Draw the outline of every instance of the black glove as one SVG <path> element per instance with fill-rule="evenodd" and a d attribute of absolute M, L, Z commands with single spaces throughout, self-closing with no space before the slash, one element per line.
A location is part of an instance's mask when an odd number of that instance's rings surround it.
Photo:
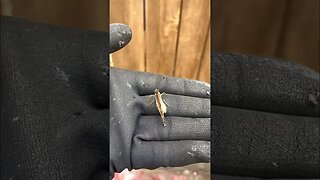
<path fill-rule="evenodd" d="M 110 28 L 109 33 L 110 31 L 109 43 L 110 41 L 109 48 L 109 53 L 112 53 L 119 50 L 125 46 L 131 41 L 132 35 L 131 29 L 126 25 L 118 23 L 113 23 L 115 24 L 110 24 Z"/>
<path fill-rule="evenodd" d="M 110 108 L 111 112 L 110 117 L 110 164 L 111 172 L 120 172 L 125 168 L 131 169 L 146 168 L 151 169 L 163 166 L 180 166 L 200 162 L 209 162 L 210 158 L 210 86 L 206 83 L 197 81 L 163 76 L 140 72 L 128 71 L 112 68 L 110 70 Z M 154 92 L 157 88 L 166 93 L 161 97 L 167 102 L 166 127 L 164 127 L 154 99 Z"/>
<path fill-rule="evenodd" d="M 1 17 L 1 179 L 107 179 L 109 164 L 108 141 L 109 109 L 108 78 L 106 70 L 108 57 L 107 40 L 108 33 L 104 32 L 84 31 L 68 28 L 63 28 L 40 24 L 31 23 L 11 17 Z"/>
<path fill-rule="evenodd" d="M 221 175 L 214 175 L 213 174 L 212 179 L 217 180 L 261 180 L 260 178 L 248 177 L 233 176 Z M 277 178 L 275 179 L 271 179 L 274 180 L 320 180 L 318 179 L 295 179 L 281 178 Z"/>
<path fill-rule="evenodd" d="M 263 178 L 319 178 L 319 105 L 320 99 L 319 94 L 319 74 L 305 67 L 282 61 L 234 54 L 222 54 L 218 53 L 213 56 L 212 66 L 213 104 L 211 108 L 213 115 L 213 133 L 212 150 L 213 172 L 217 174 L 223 174 L 237 176 L 249 176 Z"/>

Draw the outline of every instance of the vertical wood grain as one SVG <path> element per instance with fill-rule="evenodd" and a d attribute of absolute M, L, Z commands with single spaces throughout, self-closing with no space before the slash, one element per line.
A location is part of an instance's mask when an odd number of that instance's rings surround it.
<path fill-rule="evenodd" d="M 129 25 L 132 31 L 133 36 L 131 42 L 125 47 L 121 50 L 112 54 L 113 62 L 115 67 L 132 70 L 145 71 L 145 49 L 144 32 L 143 28 L 144 24 L 143 15 L 144 10 L 143 7 L 143 0 L 136 0 L 132 1 L 122 0 L 110 0 L 110 23 L 123 23 Z"/>
<path fill-rule="evenodd" d="M 206 43 L 203 54 L 203 58 L 202 56 L 201 61 L 200 67 L 197 78 L 198 80 L 208 82 L 206 83 L 211 83 L 210 80 L 210 71 L 211 65 L 210 67 L 211 57 L 211 53 L 210 55 L 211 47 L 211 30 L 210 25 L 207 32 L 207 34 Z"/>
<path fill-rule="evenodd" d="M 93 2 L 85 0 L 70 0 L 66 1 L 48 0 L 45 1 L 41 0 L 30 0 L 26 1 L 16 0 L 6 0 L 11 6 L 11 15 L 18 17 L 36 22 L 40 22 L 47 23 L 55 25 L 70 26 L 79 28 L 106 31 L 107 25 L 108 24 L 107 17 L 108 5 L 107 1 L 103 0 L 97 0 Z"/>
<path fill-rule="evenodd" d="M 149 72 L 163 74 L 173 76 L 176 48 L 178 29 L 180 18 L 181 4 L 181 0 L 147 0 L 146 3 L 146 61 L 146 71 Z"/>
<path fill-rule="evenodd" d="M 210 0 L 193 1 L 195 0 L 183 0 L 182 12 L 181 16 L 178 43 L 177 55 L 174 76 L 188 78 L 196 80 L 202 56 L 205 47 L 205 43 L 208 27 L 210 24 Z"/>
<path fill-rule="evenodd" d="M 235 52 L 260 56 L 276 57 L 308 66 L 316 71 L 320 72 L 319 59 L 319 0 L 270 0 L 266 1 L 246 0 L 218 0 L 213 2 L 213 28 L 213 51 Z"/>
<path fill-rule="evenodd" d="M 288 0 L 282 0 L 259 1 L 251 0 L 243 0 L 239 1 L 235 0 L 226 0 L 222 1 L 214 1 L 213 22 L 214 31 L 213 36 L 213 46 L 214 50 L 218 50 L 242 53 L 268 55 L 274 54 L 277 50 L 277 46 L 282 28 L 285 21 L 284 17 L 286 14 Z"/>
<path fill-rule="evenodd" d="M 142 0 L 135 1 L 119 0 L 110 0 L 110 7 L 111 11 L 110 14 L 111 22 L 118 22 L 128 24 L 133 31 L 133 39 L 125 48 L 112 54 L 113 62 L 114 66 L 126 69 L 144 71 L 154 73 L 187 78 L 200 79 L 210 83 L 210 36 L 208 36 L 210 23 L 210 0 L 195 1 L 191 0 L 145 0 L 145 6 Z M 142 17 L 145 10 L 145 19 Z"/>
<path fill-rule="evenodd" d="M 283 57 L 294 62 L 307 65 L 311 68 L 319 72 L 320 72 L 319 49 L 319 0 L 308 0 L 306 1 L 292 0 L 288 2 L 287 13 L 284 18 L 285 22 L 282 29 L 282 33 L 278 41 L 277 51 L 273 55 L 277 57 Z"/>

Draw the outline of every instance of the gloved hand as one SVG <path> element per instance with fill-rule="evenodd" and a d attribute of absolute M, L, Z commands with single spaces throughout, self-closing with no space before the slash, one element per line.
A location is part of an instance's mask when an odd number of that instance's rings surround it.
<path fill-rule="evenodd" d="M 180 166 L 200 162 L 209 162 L 210 158 L 210 86 L 206 83 L 197 81 L 163 76 L 140 72 L 128 71 L 115 68 L 110 68 L 110 167 L 111 175 L 114 172 L 120 172 L 125 168 L 131 169 L 146 168 L 151 169 L 163 166 Z M 157 88 L 166 93 L 161 97 L 167 102 L 166 127 L 163 126 L 161 118 L 154 101 L 154 92 Z"/>
<path fill-rule="evenodd" d="M 74 179 L 78 180 L 85 179 L 105 179 L 109 178 L 108 169 L 109 164 L 108 143 L 109 108 L 108 75 L 106 68 L 108 64 L 107 41 L 108 33 L 104 32 L 77 30 L 79 29 L 58 27 L 39 23 L 33 23 L 12 17 L 1 17 L 1 99 L 1 179 Z"/>
<path fill-rule="evenodd" d="M 212 65 L 213 105 L 211 109 L 213 114 L 212 153 L 213 173 L 237 176 L 248 176 L 262 178 L 319 178 L 319 105 L 320 101 L 319 82 L 319 74 L 303 66 L 277 60 L 234 54 L 215 53 L 213 57 Z"/>
<path fill-rule="evenodd" d="M 127 26 L 128 25 L 117 23 L 113 23 L 115 24 L 110 24 L 109 37 L 109 43 L 110 41 L 109 48 L 109 54 L 110 54 L 121 49 L 125 46 L 131 41 L 132 35 L 131 29 Z"/>

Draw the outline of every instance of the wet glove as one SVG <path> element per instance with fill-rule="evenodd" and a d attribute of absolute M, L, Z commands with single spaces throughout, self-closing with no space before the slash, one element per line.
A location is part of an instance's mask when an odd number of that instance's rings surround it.
<path fill-rule="evenodd" d="M 320 101 L 319 84 L 319 74 L 303 66 L 268 58 L 261 58 L 236 54 L 229 54 L 217 53 L 213 55 L 212 65 L 213 104 L 211 108 L 213 115 L 212 149 L 213 173 L 237 176 L 247 176 L 263 178 L 319 178 L 319 105 Z"/>
<path fill-rule="evenodd" d="M 110 24 L 109 33 L 109 43 L 110 41 L 109 48 L 109 53 L 112 53 L 121 49 L 128 44 L 131 40 L 132 36 L 132 32 L 130 28 L 127 25 L 118 23 L 112 23 L 114 24 Z"/>
<path fill-rule="evenodd" d="M 146 168 L 151 169 L 163 166 L 180 166 L 200 162 L 209 162 L 210 158 L 210 86 L 206 83 L 197 81 L 163 76 L 140 72 L 128 71 L 115 68 L 110 68 L 110 167 L 110 172 L 121 172 L 124 168 L 133 169 Z M 163 126 L 162 120 L 156 106 L 154 94 L 155 89 L 159 89 L 161 93 L 166 92 L 161 96 L 167 104 L 166 123 L 166 127 Z"/>

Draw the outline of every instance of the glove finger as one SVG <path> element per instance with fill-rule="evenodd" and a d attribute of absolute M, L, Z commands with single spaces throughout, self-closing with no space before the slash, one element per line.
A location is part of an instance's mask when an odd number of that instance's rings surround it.
<path fill-rule="evenodd" d="M 210 125 L 210 118 L 194 118 L 174 117 L 170 116 L 166 118 L 166 122 L 167 126 L 163 127 L 162 121 L 160 116 L 140 116 L 138 121 L 138 125 L 135 132 L 135 137 L 145 141 L 167 141 L 190 140 L 201 140 L 210 141 L 210 132 L 211 134 Z"/>
<path fill-rule="evenodd" d="M 207 83 L 201 81 L 186 79 L 171 77 L 164 76 L 160 75 L 156 75 L 147 73 L 139 73 L 139 75 L 136 80 L 139 95 L 148 95 L 153 94 L 155 89 L 159 89 L 161 91 L 159 92 L 164 92 L 170 94 L 198 97 L 205 98 L 210 98 L 210 85 Z"/>
<path fill-rule="evenodd" d="M 213 106 L 214 110 L 212 115 L 213 143 L 213 154 L 214 168 L 216 173 L 232 175 L 251 176 L 263 178 L 289 177 L 304 178 L 315 178 L 319 173 L 319 118 L 315 118 L 302 116 L 295 116 L 284 114 L 273 113 L 240 109 L 227 107 Z"/>
<path fill-rule="evenodd" d="M 110 24 L 110 31 L 109 35 L 110 40 L 109 49 L 110 47 L 109 54 L 119 50 L 120 49 L 127 45 L 131 40 L 132 36 L 132 32 L 129 26 L 123 24 L 117 23 L 113 23 L 115 24 Z"/>
<path fill-rule="evenodd" d="M 210 99 L 208 98 L 199 98 L 184 96 L 179 96 L 175 95 L 165 94 L 166 95 L 162 95 L 162 98 L 167 105 L 166 104 L 167 110 L 166 116 L 170 116 L 190 117 L 193 118 L 210 118 Z M 144 110 L 144 114 L 156 115 L 159 114 L 158 109 L 157 109 L 154 95 L 150 96 L 144 96 L 141 101 L 142 101 L 141 104 Z"/>
<path fill-rule="evenodd" d="M 143 168 L 153 169 L 159 167 L 165 167 L 169 166 L 173 167 L 177 167 L 200 162 L 210 162 L 210 141 L 196 141 L 192 140 L 180 141 L 142 141 L 139 139 L 135 138 L 134 143 L 132 147 L 132 165 L 134 169 Z"/>
<path fill-rule="evenodd" d="M 212 68 L 212 76 L 211 74 L 213 89 L 213 103 L 216 105 L 263 111 L 298 115 L 319 117 L 320 113 L 319 109 L 320 105 L 320 88 L 319 73 L 315 72 L 308 68 L 297 64 L 265 58 L 235 54 L 222 54 L 218 53 L 213 55 Z"/>

